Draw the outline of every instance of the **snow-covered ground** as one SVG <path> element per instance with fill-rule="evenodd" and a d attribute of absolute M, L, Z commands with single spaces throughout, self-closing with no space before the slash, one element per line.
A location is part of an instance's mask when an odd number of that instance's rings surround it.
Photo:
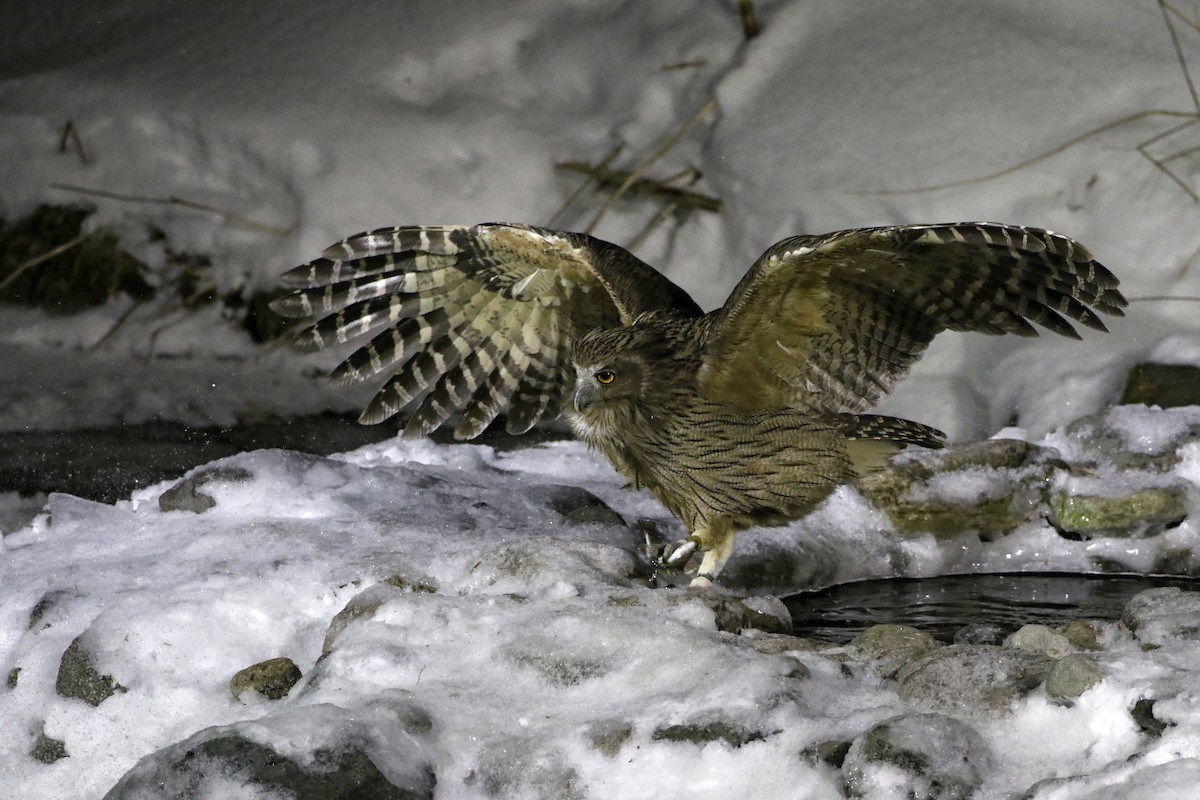
<path fill-rule="evenodd" d="M 1081 240 L 1121 278 L 1129 316 L 1083 341 L 944 336 L 884 407 L 971 440 L 1016 421 L 1024 437 L 1070 450 L 1073 439 L 1056 429 L 1115 400 L 1129 364 L 1142 359 L 1200 365 L 1200 330 L 1193 301 L 1138 299 L 1200 296 L 1196 203 L 1136 148 L 1181 118 L 1149 113 L 1004 177 L 920 193 L 888 193 L 994 173 L 1106 123 L 1145 111 L 1194 112 L 1159 6 L 1150 0 L 877 0 L 855 3 L 756 2 L 763 34 L 746 43 L 732 1 L 506 3 L 151 3 L 50 1 L 5 8 L 0 45 L 0 212 L 10 222 L 46 202 L 94 202 L 89 225 L 109 227 L 168 284 L 159 228 L 173 250 L 209 255 L 219 294 L 270 288 L 277 274 L 346 234 L 386 224 L 507 220 L 548 223 L 579 181 L 555 161 L 600 160 L 618 144 L 622 169 L 651 153 L 713 98 L 718 102 L 648 173 L 662 178 L 694 165 L 704 176 L 693 188 L 722 199 L 724 212 L 674 215 L 636 251 L 713 308 L 760 251 L 784 235 L 874 224 L 987 219 L 1051 228 Z M 219 724 L 290 753 L 357 736 L 389 779 L 421 783 L 416 765 L 431 764 L 439 797 L 841 797 L 841 774 L 801 753 L 822 740 L 851 739 L 908 707 L 886 680 L 825 655 L 762 651 L 747 637 L 720 631 L 704 599 L 640 584 L 632 532 L 596 523 L 568 529 L 539 483 L 587 488 L 627 519 L 668 517 L 650 497 L 621 491 L 612 469 L 574 442 L 509 452 L 422 442 L 377 445 L 332 460 L 268 451 L 235 456 L 204 490 L 218 502 L 205 513 L 159 510 L 160 484 L 112 507 L 57 494 L 29 528 L 4 532 L 0 662 L 12 685 L 0 691 L 0 777 L 12 796 L 99 798 L 141 757 Z M 217 425 L 358 404 L 364 395 L 329 390 L 312 376 L 321 361 L 254 344 L 219 303 L 186 310 L 166 291 L 133 313 L 126 298 L 69 318 L 0 308 L 0 431 L 73 428 L 158 419 Z M 1039 780 L 1038 799 L 1184 797 L 1199 792 L 1196 644 L 1180 634 L 1147 651 L 1126 630 L 1104 629 L 1106 679 L 1066 707 L 1034 693 L 1007 714 L 964 716 L 987 752 L 978 797 L 1018 797 Z M 791 541 L 825 579 L 990 568 L 1083 568 L 1089 549 L 1128 550 L 1131 567 L 1195 546 L 1192 521 L 1132 544 L 1069 542 L 1037 525 L 963 554 L 930 537 L 902 539 L 850 489 L 812 520 L 743 540 L 744 555 L 761 542 Z M 94 706 L 54 691 L 62 653 L 82 634 L 103 673 L 125 688 Z M 230 696 L 227 681 L 236 670 L 279 654 L 292 657 L 306 677 L 285 701 Z M 610 208 L 595 233 L 627 243 L 658 209 L 651 201 L 625 200 Z M 763 736 L 740 743 L 674 741 L 655 732 L 717 721 Z M 256 228 L 196 208 L 91 197 L 53 184 L 210 204 L 262 224 Z M 366 589 L 379 607 L 346 629 L 318 664 L 329 620 Z M 1173 726 L 1154 738 L 1133 723 L 1127 709 L 1147 697 Z M 1192 125 L 1148 145 L 1158 158 L 1196 146 L 1200 129 Z M 47 764 L 29 757 L 39 734 L 62 743 L 68 756 Z M 588 194 L 555 223 L 583 227 L 601 202 Z M 1182 445 L 1172 477 L 1197 483 L 1195 445 Z M 1167 162 L 1185 184 L 1200 188 L 1196 159 L 1186 154 Z M 1179 427 L 1178 416 L 1137 417 L 1151 440 Z M 1200 57 L 1200 34 L 1177 23 L 1185 55 Z M 70 121 L 88 158 L 57 145 Z M 398 575 L 411 588 L 367 588 Z M 892 798 L 881 782 L 864 797 Z"/>

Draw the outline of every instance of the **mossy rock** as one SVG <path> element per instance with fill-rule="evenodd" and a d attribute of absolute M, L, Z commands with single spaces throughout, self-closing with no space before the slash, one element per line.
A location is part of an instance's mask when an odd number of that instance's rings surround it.
<path fill-rule="evenodd" d="M 1119 537 L 1153 534 L 1182 521 L 1188 514 L 1187 492 L 1183 485 L 1147 488 L 1113 496 L 1096 495 L 1072 492 L 1069 488 L 1055 490 L 1050 497 L 1050 522 L 1057 530 L 1085 538 L 1098 535 Z"/>
<path fill-rule="evenodd" d="M 102 674 L 94 667 L 92 655 L 84 642 L 84 634 L 72 641 L 62 656 L 55 686 L 56 691 L 61 697 L 81 699 L 93 706 L 97 706 L 112 695 L 128 690 L 113 679 L 112 675 Z"/>
<path fill-rule="evenodd" d="M 236 700 L 244 693 L 252 690 L 271 700 L 277 700 L 286 696 L 303 675 L 292 659 L 285 657 L 278 657 L 254 664 L 237 672 L 230 681 L 230 690 Z"/>
<path fill-rule="evenodd" d="M 38 734 L 30 754 L 36 760 L 42 763 L 51 764 L 69 756 L 63 741 L 47 736 L 43 731 Z"/>
<path fill-rule="evenodd" d="M 1141 404 L 1163 408 L 1200 405 L 1200 367 L 1191 365 L 1148 363 L 1135 364 L 1130 371 L 1120 400 L 1121 404 Z"/>
<path fill-rule="evenodd" d="M 874 505 L 886 513 L 899 533 L 911 535 L 931 534 L 940 539 L 952 538 L 966 531 L 975 531 L 985 538 L 1003 535 L 1043 513 L 1046 491 L 1053 471 L 1062 466 L 1056 451 L 1018 440 L 998 439 L 960 445 L 909 457 L 859 480 L 859 490 Z M 989 480 L 990 494 L 967 499 L 941 495 L 935 487 L 938 477 L 954 474 L 959 477 L 972 471 L 993 473 L 998 470 L 1007 472 L 1006 485 Z"/>
<path fill-rule="evenodd" d="M 749 730 L 724 719 L 705 723 L 687 723 L 670 725 L 658 728 L 652 734 L 651 738 L 656 741 L 684 742 L 701 745 L 721 740 L 731 747 L 736 748 L 751 742 L 765 740 L 766 734 L 759 731 Z"/>

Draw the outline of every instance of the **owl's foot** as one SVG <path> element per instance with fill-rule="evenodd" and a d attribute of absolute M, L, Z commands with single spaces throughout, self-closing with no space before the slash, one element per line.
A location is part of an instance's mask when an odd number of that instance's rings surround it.
<path fill-rule="evenodd" d="M 666 543 L 659 546 L 652 559 L 656 567 L 668 569 L 682 570 L 700 548 L 700 542 L 695 536 Z"/>

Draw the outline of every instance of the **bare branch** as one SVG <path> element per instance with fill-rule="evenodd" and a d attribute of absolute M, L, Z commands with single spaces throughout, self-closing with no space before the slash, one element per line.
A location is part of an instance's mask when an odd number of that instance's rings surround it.
<path fill-rule="evenodd" d="M 722 210 L 722 204 L 719 198 L 682 188 L 668 185 L 682 177 L 696 174 L 693 167 L 662 181 L 639 176 L 629 181 L 631 173 L 627 171 L 611 169 L 603 165 L 592 165 L 585 162 L 556 162 L 556 168 L 586 174 L 600 186 L 620 186 L 626 193 L 652 196 L 664 199 L 675 205 L 717 213 Z"/>
<path fill-rule="evenodd" d="M 285 228 L 255 221 L 230 210 L 173 196 L 165 198 L 124 194 L 54 182 L 53 188 L 76 193 L 121 201 L 165 205 L 174 205 L 217 214 L 235 223 L 248 228 L 280 236 L 285 236 L 293 232 L 291 227 Z"/>
<path fill-rule="evenodd" d="M 719 106 L 715 98 L 708 101 L 692 118 L 681 125 L 661 146 L 635 166 L 614 192 L 609 195 L 593 217 L 583 232 L 591 233 L 612 204 L 624 194 L 651 166 L 671 149 L 694 127 L 706 116 Z"/>
<path fill-rule="evenodd" d="M 745 37 L 748 40 L 757 36 L 761 30 L 754 7 L 753 0 L 739 0 L 739 12 Z"/>
<path fill-rule="evenodd" d="M 914 188 L 873 190 L 850 192 L 855 195 L 867 195 L 890 196 L 924 193 L 976 184 L 1007 176 L 1055 156 L 1084 141 L 1136 121 L 1150 117 L 1163 116 L 1173 118 L 1185 118 L 1196 121 L 1197 112 L 1151 109 L 1129 114 L 1089 130 L 1051 149 L 998 171 L 975 177 Z"/>
<path fill-rule="evenodd" d="M 4 289 L 23 273 L 79 245 L 86 238 L 83 234 L 76 237 L 18 265 L 0 284 L 0 292 Z"/>
<path fill-rule="evenodd" d="M 59 143 L 59 152 L 66 154 L 69 143 L 78 156 L 81 162 L 84 166 L 88 166 L 90 162 L 77 129 L 72 120 L 68 120 L 65 125 Z"/>

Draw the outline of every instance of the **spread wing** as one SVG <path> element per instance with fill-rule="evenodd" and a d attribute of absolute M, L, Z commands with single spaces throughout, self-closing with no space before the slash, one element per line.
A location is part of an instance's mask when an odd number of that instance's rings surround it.
<path fill-rule="evenodd" d="M 860 412 L 876 402 L 908 371 L 935 335 L 944 330 L 1037 336 L 1033 322 L 1063 336 L 1079 338 L 1070 320 L 1098 330 L 1107 330 L 1095 311 L 1121 317 L 1126 300 L 1117 289 L 1118 280 L 1079 243 L 1050 231 L 989 223 L 962 223 L 856 229 L 820 236 L 798 236 L 771 246 L 744 276 L 713 321 L 699 378 L 702 391 L 711 397 L 747 407 L 811 405 L 835 412 Z"/>
<path fill-rule="evenodd" d="M 408 411 L 405 435 L 425 435 L 457 413 L 456 437 L 473 439 L 503 412 L 509 432 L 519 433 L 558 413 L 558 400 L 574 379 L 569 350 L 574 339 L 590 330 L 627 324 L 646 310 L 667 309 L 699 316 L 699 309 L 684 291 L 624 249 L 589 236 L 518 225 L 493 223 L 472 226 L 402 227 L 376 230 L 350 237 L 326 249 L 323 257 L 284 273 L 282 283 L 298 290 L 270 304 L 284 317 L 314 318 L 293 340 L 300 350 L 316 351 L 367 338 L 330 376 L 336 382 L 360 381 L 382 372 L 390 376 L 359 417 L 363 423 L 379 422 L 399 412 Z"/>

